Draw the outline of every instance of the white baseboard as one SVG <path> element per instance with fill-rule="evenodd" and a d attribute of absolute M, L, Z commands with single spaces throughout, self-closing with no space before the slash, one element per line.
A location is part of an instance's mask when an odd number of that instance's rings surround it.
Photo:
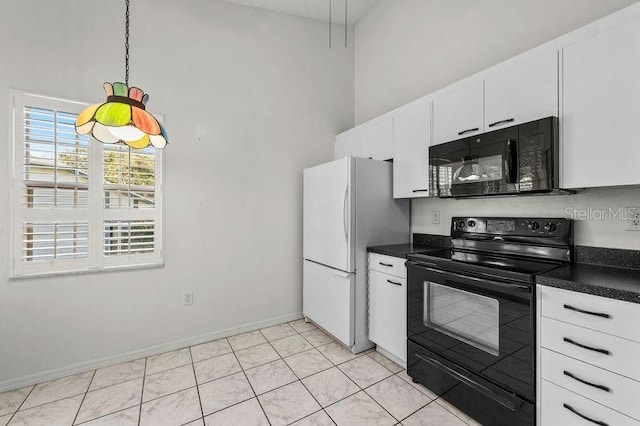
<path fill-rule="evenodd" d="M 0 382 L 0 392 L 19 388 L 91 370 L 134 360 L 214 340 L 287 322 L 296 320 L 303 317 L 301 312 L 281 316 L 262 321 L 242 325 L 204 334 L 170 342 L 152 346 L 129 352 L 91 360 L 59 368 L 33 374 Z"/>

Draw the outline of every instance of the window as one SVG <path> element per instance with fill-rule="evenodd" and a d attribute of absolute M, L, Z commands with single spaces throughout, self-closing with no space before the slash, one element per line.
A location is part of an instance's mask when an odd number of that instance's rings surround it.
<path fill-rule="evenodd" d="M 153 149 L 133 150 L 121 144 L 108 145 L 76 133 L 74 126 L 76 116 L 87 104 L 17 92 L 12 93 L 13 106 L 13 143 L 12 198 L 13 208 L 12 275 L 17 276 L 97 270 L 162 264 L 161 214 L 162 210 L 162 151 Z"/>

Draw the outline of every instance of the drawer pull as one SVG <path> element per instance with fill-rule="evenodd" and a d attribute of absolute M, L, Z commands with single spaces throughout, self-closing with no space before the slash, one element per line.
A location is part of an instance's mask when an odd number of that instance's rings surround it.
<path fill-rule="evenodd" d="M 393 267 L 393 265 L 391 264 L 380 262 L 379 263 L 380 265 L 388 267 Z"/>
<path fill-rule="evenodd" d="M 579 382 L 598 389 L 611 393 L 611 389 L 610 388 L 603 385 L 600 385 L 592 383 L 577 377 L 571 373 L 565 370 L 563 372 L 564 375 L 573 379 Z"/>
<path fill-rule="evenodd" d="M 605 318 L 611 318 L 611 315 L 604 313 L 594 312 L 583 310 L 567 304 L 562 305 L 565 309 L 570 310 L 584 314 L 600 317 Z"/>
<path fill-rule="evenodd" d="M 477 127 L 473 128 L 472 128 L 458 132 L 458 135 L 461 136 L 468 133 L 479 131 L 479 128 Z"/>
<path fill-rule="evenodd" d="M 563 341 L 568 343 L 584 349 L 590 350 L 596 352 L 608 355 L 612 354 L 608 350 L 604 349 L 596 348 L 581 344 L 569 338 L 565 337 L 564 336 Z"/>
<path fill-rule="evenodd" d="M 570 411 L 576 415 L 590 422 L 600 426 L 609 426 L 607 423 L 590 418 L 580 413 L 568 404 L 564 403 L 563 406 L 566 409 Z"/>
<path fill-rule="evenodd" d="M 427 192 L 430 190 L 428 189 L 415 189 L 411 191 L 414 193 L 423 192 Z"/>
<path fill-rule="evenodd" d="M 399 286 L 402 286 L 402 283 L 395 282 L 390 280 L 387 280 L 388 283 Z"/>

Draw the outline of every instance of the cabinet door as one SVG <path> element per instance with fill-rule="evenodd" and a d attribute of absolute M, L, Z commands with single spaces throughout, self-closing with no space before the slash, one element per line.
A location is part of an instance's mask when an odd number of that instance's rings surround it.
<path fill-rule="evenodd" d="M 458 139 L 482 132 L 484 129 L 483 81 L 480 79 L 454 85 L 456 86 L 449 94 L 434 100 L 433 105 L 433 134 L 434 132 L 433 144 L 438 144 Z"/>
<path fill-rule="evenodd" d="M 558 51 L 553 49 L 526 54 L 504 65 L 485 78 L 485 130 L 490 131 L 502 127 L 514 125 L 550 116 L 558 116 Z"/>
<path fill-rule="evenodd" d="M 361 136 L 357 129 L 352 129 L 348 131 L 340 134 L 336 138 L 334 159 L 340 159 L 348 156 L 361 157 Z"/>
<path fill-rule="evenodd" d="M 562 187 L 575 188 L 634 185 L 640 184 L 640 168 L 637 163 L 640 156 L 640 26 L 637 20 L 630 23 L 597 35 L 589 39 L 563 49 L 563 92 L 561 124 L 562 134 Z"/>
<path fill-rule="evenodd" d="M 370 158 L 377 160 L 388 160 L 393 158 L 393 119 L 389 117 L 381 120 L 377 120 L 373 123 L 363 125 L 361 129 L 357 128 L 361 134 L 361 157 Z"/>
<path fill-rule="evenodd" d="M 376 271 L 369 270 L 369 339 L 387 351 L 406 362 L 406 280 Z"/>
<path fill-rule="evenodd" d="M 429 195 L 428 150 L 431 134 L 431 100 L 425 100 L 399 111 L 394 117 L 393 158 L 393 198 L 425 197 Z"/>

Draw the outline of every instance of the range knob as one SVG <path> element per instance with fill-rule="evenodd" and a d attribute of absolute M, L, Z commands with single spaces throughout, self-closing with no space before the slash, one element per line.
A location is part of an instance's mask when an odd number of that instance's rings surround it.
<path fill-rule="evenodd" d="M 547 222 L 544 227 L 545 231 L 546 231 L 551 233 L 556 231 L 557 230 L 557 226 L 556 224 L 552 222 Z"/>
<path fill-rule="evenodd" d="M 476 226 L 476 221 L 472 220 L 468 220 L 467 225 L 468 227 L 472 228 Z"/>
<path fill-rule="evenodd" d="M 535 231 L 539 229 L 540 228 L 540 224 L 536 221 L 530 221 L 528 224 L 528 229 Z"/>
<path fill-rule="evenodd" d="M 458 220 L 456 223 L 456 227 L 460 229 L 464 228 L 465 226 L 465 221 L 463 220 Z"/>

